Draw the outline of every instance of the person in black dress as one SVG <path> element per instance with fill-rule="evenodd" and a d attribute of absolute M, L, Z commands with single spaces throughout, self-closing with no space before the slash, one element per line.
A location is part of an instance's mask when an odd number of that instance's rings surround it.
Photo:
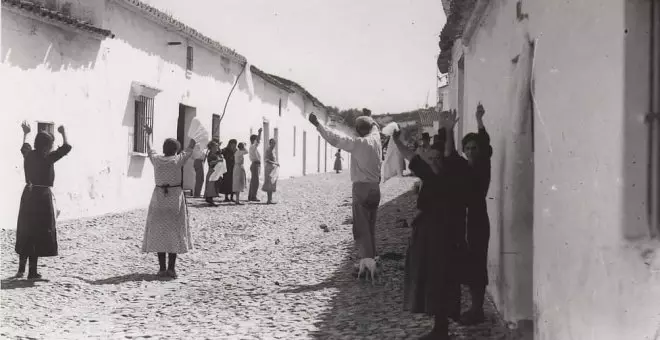
<path fill-rule="evenodd" d="M 52 151 L 54 138 L 49 132 L 41 131 L 35 136 L 34 149 L 25 141 L 32 128 L 24 121 L 22 127 L 24 135 L 21 151 L 24 158 L 24 169 L 26 185 L 21 197 L 17 225 L 15 251 L 19 254 L 19 266 L 16 278 L 23 277 L 28 259 L 29 263 L 28 279 L 40 279 L 41 275 L 37 271 L 38 257 L 52 257 L 58 255 L 58 248 L 56 228 L 56 219 L 58 215 L 54 203 L 54 198 L 51 189 L 53 185 L 55 176 L 54 171 L 54 164 L 71 151 L 71 147 L 68 143 L 64 127 L 60 126 L 58 130 L 63 139 L 63 145 Z"/>
<path fill-rule="evenodd" d="M 222 155 L 225 161 L 227 171 L 224 175 L 220 185 L 219 192 L 225 195 L 225 202 L 229 202 L 234 201 L 233 182 L 233 175 L 235 162 L 234 155 L 237 149 L 237 139 L 231 139 L 228 143 L 226 147 L 222 150 Z"/>
<path fill-rule="evenodd" d="M 205 201 L 211 206 L 216 206 L 214 199 L 218 194 L 216 182 L 219 181 L 210 181 L 210 177 L 212 176 L 215 171 L 214 168 L 219 162 L 223 161 L 222 155 L 220 152 L 220 144 L 214 140 L 207 144 L 207 149 L 206 160 L 208 164 L 209 169 L 206 177 L 205 194 L 204 192 Z"/>
<path fill-rule="evenodd" d="M 435 324 L 433 330 L 421 339 L 449 339 L 448 326 L 448 318 L 458 320 L 460 316 L 460 281 L 459 268 L 465 248 L 465 225 L 466 203 L 461 191 L 462 172 L 465 166 L 453 145 L 453 130 L 456 120 L 456 113 L 443 113 L 442 126 L 439 132 L 444 143 L 436 143 L 427 152 L 425 158 L 406 147 L 399 138 L 400 132 L 394 134 L 392 139 L 406 159 L 410 161 L 409 168 L 416 173 L 423 183 L 419 193 L 417 205 L 419 211 L 412 224 L 413 230 L 406 256 L 404 280 L 404 309 L 413 313 L 422 313 L 435 316 Z"/>
<path fill-rule="evenodd" d="M 462 139 L 462 148 L 469 165 L 467 172 L 468 181 L 466 185 L 468 194 L 467 241 L 469 249 L 468 270 L 465 281 L 469 285 L 472 302 L 470 310 L 464 314 L 461 321 L 465 324 L 476 324 L 484 321 L 484 314 L 483 307 L 488 279 L 487 263 L 488 259 L 488 249 L 490 234 L 490 227 L 486 201 L 486 196 L 488 192 L 491 176 L 491 159 L 493 151 L 488 134 L 483 123 L 483 117 L 485 113 L 484 107 L 479 103 L 476 113 L 476 118 L 478 125 L 478 133 L 469 133 Z"/>

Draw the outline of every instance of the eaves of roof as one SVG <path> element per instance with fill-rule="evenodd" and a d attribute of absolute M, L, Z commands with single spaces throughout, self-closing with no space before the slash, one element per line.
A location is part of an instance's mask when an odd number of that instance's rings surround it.
<path fill-rule="evenodd" d="M 112 0 L 129 9 L 131 9 L 160 24 L 167 27 L 173 28 L 181 34 L 212 50 L 214 50 L 242 65 L 246 64 L 246 58 L 229 48 L 201 33 L 189 26 L 174 18 L 170 15 L 156 8 L 146 4 L 138 0 Z"/>
<path fill-rule="evenodd" d="M 465 26 L 469 18 L 477 3 L 477 0 L 450 0 L 449 9 L 444 11 L 449 13 L 445 24 L 441 32 L 439 45 L 441 52 L 437 60 L 437 64 L 438 68 L 441 73 L 447 73 L 452 60 L 452 49 L 455 41 L 462 36 Z"/>
<path fill-rule="evenodd" d="M 257 75 L 266 81 L 288 92 L 289 93 L 291 93 L 296 92 L 295 91 L 285 84 L 275 78 L 269 74 L 261 70 L 255 66 L 251 64 L 250 69 L 252 73 Z"/>
<path fill-rule="evenodd" d="M 287 86 L 291 88 L 296 88 L 300 91 L 307 97 L 311 100 L 314 105 L 320 108 L 325 108 L 324 104 L 323 104 L 315 97 L 301 86 L 298 84 L 292 81 L 275 75 L 269 74 L 269 75 Z"/>
<path fill-rule="evenodd" d="M 114 38 L 114 34 L 109 30 L 104 29 L 94 26 L 89 22 L 77 19 L 68 14 L 61 11 L 50 9 L 39 3 L 25 0 L 2 0 L 2 5 L 9 10 L 18 12 L 21 14 L 33 17 L 35 19 L 53 24 L 59 26 L 63 25 L 90 34 L 99 38 L 103 38 L 107 37 Z"/>

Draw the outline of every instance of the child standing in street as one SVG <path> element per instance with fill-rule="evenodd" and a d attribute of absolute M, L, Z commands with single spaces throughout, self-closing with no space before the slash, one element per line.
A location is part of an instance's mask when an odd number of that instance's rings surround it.
<path fill-rule="evenodd" d="M 192 139 L 187 149 L 181 153 L 177 154 L 181 147 L 178 141 L 170 138 L 166 139 L 163 145 L 163 155 L 159 155 L 152 147 L 151 142 L 152 129 L 146 125 L 148 154 L 150 160 L 154 168 L 156 186 L 153 192 L 148 212 L 142 248 L 142 252 L 149 253 L 157 252 L 160 268 L 157 276 L 176 278 L 175 264 L 178 254 L 183 254 L 193 249 L 186 201 L 182 186 L 182 168 L 191 156 L 196 143 Z M 166 253 L 170 254 L 166 268 Z"/>
<path fill-rule="evenodd" d="M 24 169 L 26 185 L 21 198 L 17 226 L 15 250 L 19 255 L 19 268 L 15 277 L 20 279 L 24 275 L 26 264 L 29 258 L 29 268 L 28 279 L 40 279 L 41 275 L 37 271 L 37 265 L 38 257 L 50 257 L 58 255 L 58 248 L 56 228 L 56 219 L 58 214 L 55 207 L 53 194 L 51 189 L 54 183 L 54 164 L 70 152 L 72 147 L 68 144 L 64 126 L 59 126 L 58 131 L 63 137 L 63 145 L 51 152 L 55 138 L 47 131 L 41 131 L 35 136 L 34 149 L 25 141 L 32 128 L 24 121 L 22 127 L 24 133 L 23 144 L 21 149 L 24 159 Z"/>

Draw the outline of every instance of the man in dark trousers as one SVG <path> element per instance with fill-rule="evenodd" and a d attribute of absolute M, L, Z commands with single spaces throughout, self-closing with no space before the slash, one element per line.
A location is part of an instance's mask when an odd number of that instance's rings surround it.
<path fill-rule="evenodd" d="M 257 194 L 259 186 L 259 180 L 261 164 L 261 156 L 258 149 L 259 148 L 262 134 L 262 128 L 259 128 L 258 135 L 254 135 L 250 136 L 250 140 L 251 144 L 249 148 L 249 156 L 251 163 L 250 169 L 251 177 L 248 195 L 248 201 L 255 202 L 261 201 L 257 198 Z"/>

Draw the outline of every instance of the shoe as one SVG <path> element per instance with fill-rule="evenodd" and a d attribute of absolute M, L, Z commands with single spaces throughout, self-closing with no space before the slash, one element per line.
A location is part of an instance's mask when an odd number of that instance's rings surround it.
<path fill-rule="evenodd" d="M 177 279 L 178 277 L 178 276 L 175 271 L 176 270 L 167 270 L 167 276 L 171 277 L 173 279 Z"/>
<path fill-rule="evenodd" d="M 254 202 L 260 202 L 261 200 L 254 198 L 255 199 L 250 199 L 247 201 Z"/>
<path fill-rule="evenodd" d="M 277 203 L 272 201 L 268 201 L 267 203 L 266 201 L 266 204 L 271 205 L 277 204 Z"/>
<path fill-rule="evenodd" d="M 27 277 L 28 280 L 37 280 L 42 279 L 42 275 L 37 273 L 29 273 Z"/>
<path fill-rule="evenodd" d="M 22 278 L 24 275 L 25 274 L 24 271 L 19 271 L 11 278 L 17 279 Z"/>
<path fill-rule="evenodd" d="M 167 277 L 169 276 L 166 270 L 160 270 L 157 274 L 158 277 Z"/>

